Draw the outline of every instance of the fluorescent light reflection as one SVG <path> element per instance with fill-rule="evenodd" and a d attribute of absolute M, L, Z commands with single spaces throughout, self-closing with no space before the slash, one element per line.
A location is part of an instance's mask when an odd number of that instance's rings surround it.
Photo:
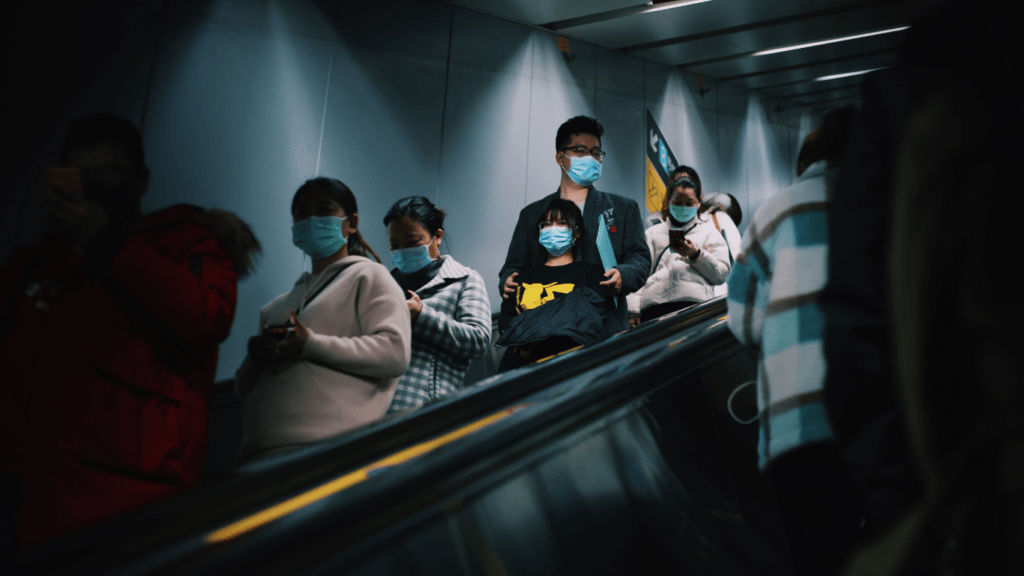
<path fill-rule="evenodd" d="M 854 72 L 832 75 L 820 77 L 815 79 L 814 81 L 826 81 L 855 76 L 866 74 L 875 71 L 888 68 L 888 66 L 882 67 Z"/>
<path fill-rule="evenodd" d="M 707 2 L 712 0 L 676 0 L 674 1 L 666 2 L 655 5 L 653 2 L 647 2 L 646 4 L 649 8 L 643 11 L 644 14 L 670 9 Z"/>
<path fill-rule="evenodd" d="M 830 39 L 814 42 L 783 47 L 760 51 L 753 53 L 752 56 L 760 56 L 801 49 L 828 44 L 841 42 L 896 32 L 906 30 L 911 26 L 903 26 L 895 28 L 850 36 Z"/>

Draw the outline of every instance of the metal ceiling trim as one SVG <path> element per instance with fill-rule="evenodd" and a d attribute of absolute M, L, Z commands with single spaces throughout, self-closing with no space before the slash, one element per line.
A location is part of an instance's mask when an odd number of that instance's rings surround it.
<path fill-rule="evenodd" d="M 825 109 L 839 106 L 842 103 L 847 101 L 854 102 L 859 101 L 859 95 L 849 96 L 814 102 L 806 102 L 795 100 L 793 102 L 799 105 L 811 108 Z"/>
<path fill-rule="evenodd" d="M 847 89 L 861 88 L 861 82 L 856 84 L 815 90 L 806 92 L 803 92 L 781 95 L 787 98 L 799 97 L 816 94 Z"/>
<path fill-rule="evenodd" d="M 681 68 L 687 68 L 717 63 L 749 57 L 761 55 L 771 55 L 769 54 L 764 54 L 764 50 L 740 53 L 698 61 L 683 63 L 675 65 Z M 835 43 L 839 43 L 833 39 L 827 39 L 824 41 L 812 42 L 797 46 L 810 48 Z M 858 39 L 862 37 L 870 37 L 861 35 L 852 35 L 850 39 Z M 774 52 L 778 54 L 784 52 Z"/>
<path fill-rule="evenodd" d="M 794 81 L 790 81 L 782 83 L 765 86 L 751 87 L 744 87 L 751 90 L 765 91 L 783 87 L 815 82 L 818 76 L 812 77 Z"/>
<path fill-rule="evenodd" d="M 869 0 L 869 1 L 804 13 L 709 31 L 640 44 L 622 47 L 618 50 L 628 53 L 657 48 L 699 40 L 796 22 L 810 19 L 830 16 L 877 7 L 901 3 L 908 0 Z"/>
<path fill-rule="evenodd" d="M 723 81 L 730 81 L 794 70 L 813 66 L 838 62 L 898 52 L 900 48 L 885 49 L 850 55 L 824 60 L 816 61 L 794 65 L 727 77 L 720 78 Z"/>
<path fill-rule="evenodd" d="M 601 12 L 588 15 L 565 19 L 540 25 L 540 27 L 558 31 L 589 24 L 652 12 L 664 11 L 666 6 L 650 5 L 645 3 L 633 6 Z M 684 0 L 668 8 L 677 8 L 705 2 L 710 0 Z"/>
<path fill-rule="evenodd" d="M 676 66 L 680 68 L 690 68 L 705 65 L 718 63 L 752 56 L 756 52 L 752 51 L 750 52 L 746 52 L 720 57 L 678 64 Z"/>

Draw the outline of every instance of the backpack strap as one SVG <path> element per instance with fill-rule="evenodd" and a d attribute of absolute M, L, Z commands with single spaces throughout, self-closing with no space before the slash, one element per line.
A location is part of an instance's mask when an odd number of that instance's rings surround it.
<path fill-rule="evenodd" d="M 664 249 L 659 254 L 652 268 L 651 274 L 653 274 L 657 269 L 657 267 L 664 253 L 670 249 L 671 245 L 669 246 L 668 246 Z"/>

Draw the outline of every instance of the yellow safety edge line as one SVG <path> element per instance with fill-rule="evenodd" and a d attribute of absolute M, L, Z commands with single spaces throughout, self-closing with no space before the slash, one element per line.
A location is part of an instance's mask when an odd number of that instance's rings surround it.
<path fill-rule="evenodd" d="M 361 469 L 344 475 L 299 495 L 208 534 L 204 540 L 208 543 L 222 542 L 251 531 L 315 502 L 346 489 L 367 479 L 370 471 L 397 465 L 458 439 L 507 417 L 527 405 L 520 405 L 502 411 L 434 439 L 400 451 Z"/>

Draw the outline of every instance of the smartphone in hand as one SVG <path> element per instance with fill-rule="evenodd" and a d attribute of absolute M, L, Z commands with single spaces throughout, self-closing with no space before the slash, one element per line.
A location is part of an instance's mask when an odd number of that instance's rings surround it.
<path fill-rule="evenodd" d="M 271 338 L 275 340 L 282 341 L 286 340 L 293 336 L 295 331 L 295 326 L 290 324 L 281 324 L 277 325 L 266 326 L 265 332 Z"/>
<path fill-rule="evenodd" d="M 684 245 L 684 240 L 686 236 L 685 231 L 681 229 L 670 229 L 669 232 L 670 245 L 677 248 Z"/>
<path fill-rule="evenodd" d="M 52 184 L 59 184 L 79 194 L 83 194 L 82 174 L 80 168 L 66 167 L 51 167 L 45 169 L 44 174 L 45 182 L 48 188 Z"/>

